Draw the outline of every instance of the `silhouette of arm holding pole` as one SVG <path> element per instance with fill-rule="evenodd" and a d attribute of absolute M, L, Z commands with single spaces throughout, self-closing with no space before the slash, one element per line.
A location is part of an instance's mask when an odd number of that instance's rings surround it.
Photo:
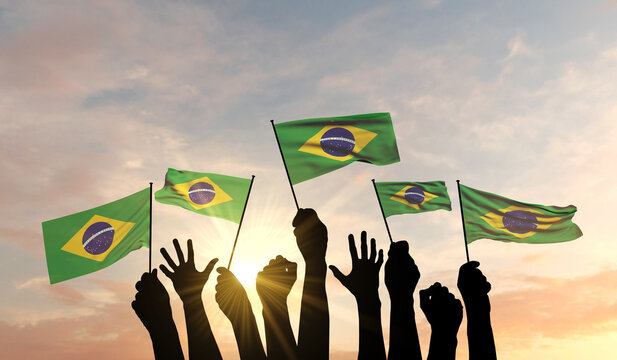
<path fill-rule="evenodd" d="M 138 292 L 136 293 L 135 298 L 131 305 L 138 317 L 149 332 L 153 347 L 155 359 L 159 360 L 176 359 L 184 359 L 184 357 L 180 343 L 178 333 L 172 315 L 169 296 L 165 288 L 157 277 L 157 270 L 155 269 L 150 273 L 144 273 L 135 286 Z"/>
<path fill-rule="evenodd" d="M 379 249 L 379 254 L 377 258 L 375 239 L 371 239 L 371 246 L 370 257 L 367 253 L 367 235 L 364 230 L 361 234 L 361 255 L 359 259 L 353 235 L 349 235 L 349 246 L 352 263 L 352 271 L 347 275 L 343 275 L 335 265 L 330 266 L 334 276 L 353 294 L 357 302 L 359 318 L 359 345 L 358 360 L 378 360 L 386 358 L 381 319 L 381 304 L 378 293 L 379 279 L 379 272 L 383 262 L 383 251 Z"/>
<path fill-rule="evenodd" d="M 187 240 L 187 260 L 184 259 L 184 255 L 180 247 L 178 240 L 174 238 L 173 243 L 178 259 L 178 265 L 173 261 L 165 248 L 161 248 L 161 253 L 165 259 L 170 269 L 164 265 L 160 265 L 160 269 L 172 282 L 175 289 L 183 303 L 186 323 L 190 359 L 222 359 L 220 352 L 210 326 L 204 307 L 202 296 L 203 287 L 207 281 L 214 266 L 218 259 L 212 259 L 203 271 L 196 270 L 192 240 Z"/>
<path fill-rule="evenodd" d="M 415 320 L 414 301 L 413 294 L 420 277 L 420 273 L 413 259 L 409 254 L 409 247 L 406 241 L 391 243 L 385 267 L 385 283 L 389 293 L 391 301 L 390 328 L 390 339 L 388 355 L 389 360 L 407 359 L 416 360 L 422 360 L 417 328 Z"/>
<path fill-rule="evenodd" d="M 306 263 L 306 267 L 301 305 L 298 339 L 298 352 L 301 359 L 312 360 L 329 359 L 329 313 L 325 283 L 327 268 L 325 258 L 328 239 L 326 226 L 321 222 L 313 209 L 299 209 L 293 221 L 294 231 L 299 249 Z"/>
<path fill-rule="evenodd" d="M 430 288 L 419 291 L 420 299 L 420 306 L 431 326 L 431 333 L 429 353 L 426 360 L 451 360 L 455 359 L 457 343 L 457 334 L 462 318 L 462 305 L 460 301 L 444 287 L 439 283 L 435 283 Z"/>
<path fill-rule="evenodd" d="M 267 356 L 269 360 L 298 360 L 297 347 L 293 332 L 291 327 L 287 303 L 287 298 L 292 287 L 296 280 L 297 264 L 289 261 L 280 255 L 270 261 L 257 276 L 256 283 L 256 289 L 262 303 L 265 329 L 266 334 Z"/>
<path fill-rule="evenodd" d="M 467 319 L 467 332 L 469 348 L 469 360 L 497 360 L 496 351 L 490 317 L 490 312 L 491 308 L 488 294 L 491 288 L 491 284 L 487 280 L 478 267 L 480 264 L 476 261 L 472 261 L 464 264 L 460 267 L 458 281 L 457 285 L 462 296 L 465 304 Z"/>
<path fill-rule="evenodd" d="M 216 292 L 215 299 L 222 311 L 230 321 L 232 325 L 238 346 L 240 357 L 243 360 L 265 360 L 266 356 L 263 347 L 252 308 L 245 290 L 232 272 L 225 268 L 220 267 L 216 270 L 220 274 L 217 278 Z"/>

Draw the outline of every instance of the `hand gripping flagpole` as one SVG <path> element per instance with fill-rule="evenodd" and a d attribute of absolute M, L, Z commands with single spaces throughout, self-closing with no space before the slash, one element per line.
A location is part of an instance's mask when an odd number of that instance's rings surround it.
<path fill-rule="evenodd" d="M 149 182 L 150 188 L 150 202 L 149 217 L 150 215 L 149 224 L 149 273 L 153 272 L 152 271 L 152 198 L 153 186 L 153 182 Z"/>
<path fill-rule="evenodd" d="M 469 262 L 470 261 L 468 247 L 467 239 L 466 234 L 466 230 L 464 218 L 462 201 L 460 189 L 460 180 L 456 180 L 457 184 L 458 193 L 459 197 L 459 201 L 461 214 L 462 225 L 463 229 L 465 246 L 467 262 Z"/>
<path fill-rule="evenodd" d="M 292 183 L 290 177 L 288 170 L 283 153 L 279 140 L 274 123 L 274 120 L 270 120 L 275 136 L 284 165 L 287 176 L 291 189 L 294 200 L 297 210 L 299 210 L 300 209 L 298 203 Z"/>
<path fill-rule="evenodd" d="M 230 257 L 230 258 L 227 269 L 229 270 L 233 257 L 238 239 L 245 212 L 248 202 L 252 186 L 255 177 L 253 174 L 251 180 L 249 187 L 249 188 L 244 206 L 240 221 L 235 239 Z"/>
<path fill-rule="evenodd" d="M 374 179 L 371 179 L 372 182 L 374 187 L 377 198 L 379 205 L 384 221 L 389 237 L 391 243 L 393 243 L 392 237 L 390 231 L 386 218 L 383 208 L 381 203 L 376 185 Z"/>

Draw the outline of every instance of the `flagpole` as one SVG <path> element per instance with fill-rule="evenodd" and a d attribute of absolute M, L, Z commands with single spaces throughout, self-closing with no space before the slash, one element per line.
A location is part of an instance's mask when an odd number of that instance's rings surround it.
<path fill-rule="evenodd" d="M 284 166 L 287 176 L 291 189 L 294 200 L 297 210 L 299 210 L 300 209 L 298 203 L 292 183 L 290 177 L 288 170 L 283 153 L 276 130 L 276 129 L 274 125 L 274 120 L 270 120 L 275 136 L 284 165 Z"/>
<path fill-rule="evenodd" d="M 459 198 L 460 209 L 461 215 L 462 224 L 464 236 L 465 247 L 467 262 L 469 262 L 470 261 L 466 234 L 466 229 L 464 220 L 463 209 L 461 194 L 460 189 L 460 180 L 456 180 Z"/>
<path fill-rule="evenodd" d="M 249 187 L 249 188 L 244 206 L 240 221 L 235 239 L 230 257 L 230 258 L 227 269 L 229 270 L 233 257 L 238 239 L 245 212 L 248 202 L 252 186 L 255 177 L 253 174 L 251 180 Z"/>
<path fill-rule="evenodd" d="M 374 179 L 371 179 L 371 180 L 373 184 L 379 205 L 384 221 L 389 237 L 391 243 L 393 243 L 392 237 L 390 231 L 386 218 L 381 202 L 379 196 Z"/>
<path fill-rule="evenodd" d="M 149 225 L 149 273 L 153 272 L 152 271 L 152 198 L 153 186 L 153 182 L 149 182 L 150 188 L 150 205 L 149 214 L 150 218 Z"/>

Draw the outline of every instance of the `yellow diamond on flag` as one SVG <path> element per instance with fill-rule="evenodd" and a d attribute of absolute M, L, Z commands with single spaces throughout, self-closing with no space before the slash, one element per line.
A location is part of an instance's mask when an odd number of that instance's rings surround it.
<path fill-rule="evenodd" d="M 410 185 L 403 188 L 393 196 L 390 199 L 397 201 L 413 208 L 419 210 L 422 205 L 438 196 L 425 191 L 418 186 Z"/>
<path fill-rule="evenodd" d="M 197 210 L 209 207 L 233 200 L 233 199 L 211 180 L 207 177 L 202 177 L 188 182 L 172 185 L 173 189 L 185 199 L 191 206 Z"/>
<path fill-rule="evenodd" d="M 480 217 L 491 226 L 496 229 L 510 234 L 522 239 L 536 234 L 540 230 L 545 230 L 562 219 L 558 217 L 550 217 L 540 212 L 530 208 L 518 206 L 510 206 L 503 209 L 499 209 L 497 213 L 492 212 Z"/>
<path fill-rule="evenodd" d="M 109 218 L 98 215 L 94 215 L 61 249 L 67 252 L 86 258 L 101 262 L 105 259 L 110 252 L 119 244 L 136 223 L 122 221 Z"/>
<path fill-rule="evenodd" d="M 329 125 L 323 127 L 320 131 L 306 141 L 298 150 L 304 152 L 339 161 L 346 161 L 352 158 L 356 155 L 371 141 L 377 136 L 377 133 L 366 130 L 349 125 Z"/>

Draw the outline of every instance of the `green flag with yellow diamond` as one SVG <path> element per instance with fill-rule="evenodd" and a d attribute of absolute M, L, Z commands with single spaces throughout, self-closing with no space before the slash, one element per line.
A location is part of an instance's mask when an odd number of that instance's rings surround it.
<path fill-rule="evenodd" d="M 355 161 L 367 162 L 376 165 L 385 165 L 395 163 L 400 161 L 390 113 L 376 113 L 350 116 L 305 119 L 276 124 L 275 129 L 292 184 L 296 184 L 319 176 L 343 167 Z"/>
<path fill-rule="evenodd" d="M 150 189 L 146 189 L 110 203 L 85 211 L 42 223 L 45 250 L 50 283 L 52 284 L 83 275 L 102 269 L 118 261 L 130 252 L 143 246 L 148 247 L 150 218 L 149 219 Z"/>
<path fill-rule="evenodd" d="M 571 221 L 577 210 L 576 206 L 570 205 L 565 207 L 549 206 L 525 203 L 506 198 L 498 195 L 474 189 L 460 184 L 460 191 L 463 210 L 464 223 L 468 244 L 480 238 L 492 239 L 507 242 L 530 243 L 550 243 L 570 241 L 582 236 L 581 229 Z"/>
<path fill-rule="evenodd" d="M 251 180 L 242 178 L 228 176 L 209 173 L 200 173 L 169 168 L 165 178 L 165 186 L 155 193 L 155 200 L 161 203 L 179 206 L 203 215 L 222 218 L 239 224 L 241 219 L 244 206 L 246 202 Z"/>
<path fill-rule="evenodd" d="M 451 204 L 445 183 L 444 181 L 432 181 L 430 182 L 376 182 L 375 185 L 377 189 L 379 200 L 386 218 L 392 215 L 411 213 L 417 213 L 437 210 L 442 209 L 451 211 Z"/>

